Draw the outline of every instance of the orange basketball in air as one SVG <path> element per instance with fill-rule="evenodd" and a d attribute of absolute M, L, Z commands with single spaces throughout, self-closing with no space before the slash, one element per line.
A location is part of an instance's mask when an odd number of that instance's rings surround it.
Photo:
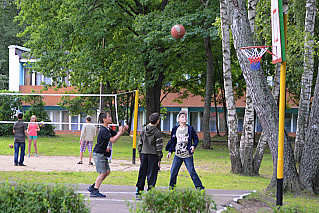
<path fill-rule="evenodd" d="M 185 28 L 181 25 L 174 25 L 171 29 L 171 34 L 174 38 L 178 39 L 182 38 L 185 34 Z"/>

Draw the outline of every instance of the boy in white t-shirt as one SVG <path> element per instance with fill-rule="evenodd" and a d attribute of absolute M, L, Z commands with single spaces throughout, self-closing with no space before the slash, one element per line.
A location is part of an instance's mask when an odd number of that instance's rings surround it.
<path fill-rule="evenodd" d="M 175 150 L 175 154 L 171 169 L 171 175 L 169 184 L 170 188 L 174 188 L 176 184 L 178 172 L 183 162 L 184 162 L 189 173 L 192 179 L 196 189 L 205 189 L 201 181 L 195 170 L 193 158 L 193 154 L 198 143 L 199 142 L 198 137 L 196 132 L 192 126 L 187 125 L 187 110 L 183 110 L 178 113 L 177 120 L 180 123 L 172 129 L 171 138 L 166 147 L 166 151 L 168 151 L 167 157 L 168 159 Z"/>

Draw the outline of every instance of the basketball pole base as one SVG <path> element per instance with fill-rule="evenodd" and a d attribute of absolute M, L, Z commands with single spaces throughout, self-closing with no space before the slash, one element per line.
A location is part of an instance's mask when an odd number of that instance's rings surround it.
<path fill-rule="evenodd" d="M 135 164 L 136 154 L 136 148 L 133 148 L 133 150 L 132 157 L 133 155 L 132 160 L 132 164 Z"/>
<path fill-rule="evenodd" d="M 283 202 L 283 178 L 277 178 L 277 196 L 276 205 L 278 206 L 282 206 Z"/>

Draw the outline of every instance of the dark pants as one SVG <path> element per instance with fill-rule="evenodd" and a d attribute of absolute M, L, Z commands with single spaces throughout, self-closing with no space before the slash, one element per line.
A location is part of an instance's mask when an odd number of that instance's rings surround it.
<path fill-rule="evenodd" d="M 15 152 L 14 157 L 14 163 L 17 164 L 23 164 L 24 160 L 25 152 L 25 142 L 15 142 L 14 145 Z M 20 148 L 21 148 L 20 155 L 20 161 L 18 161 L 19 149 Z"/>
<path fill-rule="evenodd" d="M 196 189 L 204 189 L 204 186 L 203 186 L 201 181 L 195 170 L 193 158 L 193 156 L 185 158 L 181 158 L 175 155 L 174 158 L 171 169 L 171 174 L 169 186 L 172 188 L 174 188 L 176 184 L 177 178 L 178 173 L 181 166 L 183 162 L 184 162 L 189 173 L 191 177 Z"/>
<path fill-rule="evenodd" d="M 149 190 L 155 186 L 157 180 L 158 170 L 159 170 L 158 163 L 157 155 L 155 154 L 141 154 L 141 162 L 139 171 L 138 180 L 136 186 L 139 192 L 144 190 L 145 182 L 146 177 L 147 177 L 148 189 Z"/>

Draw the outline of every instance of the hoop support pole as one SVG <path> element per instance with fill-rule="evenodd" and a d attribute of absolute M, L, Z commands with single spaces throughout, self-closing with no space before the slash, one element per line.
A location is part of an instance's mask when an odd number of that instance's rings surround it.
<path fill-rule="evenodd" d="M 283 177 L 284 169 L 284 126 L 285 114 L 286 92 L 286 61 L 282 61 L 281 63 L 280 76 L 280 88 L 279 109 L 279 121 L 278 142 L 278 148 L 277 169 L 277 196 L 276 205 L 278 206 L 282 206 L 283 202 L 283 185 L 284 175 Z M 284 28 L 285 44 L 287 41 L 287 14 L 284 14 Z M 282 2 L 280 2 L 279 7 L 281 6 L 282 8 Z M 287 46 L 286 44 L 285 47 Z"/>
<path fill-rule="evenodd" d="M 133 149 L 132 164 L 135 164 L 136 154 L 136 146 L 137 134 L 137 130 L 138 114 L 138 97 L 139 91 L 137 90 L 135 91 L 135 95 L 134 112 L 134 119 L 133 136 Z"/>

